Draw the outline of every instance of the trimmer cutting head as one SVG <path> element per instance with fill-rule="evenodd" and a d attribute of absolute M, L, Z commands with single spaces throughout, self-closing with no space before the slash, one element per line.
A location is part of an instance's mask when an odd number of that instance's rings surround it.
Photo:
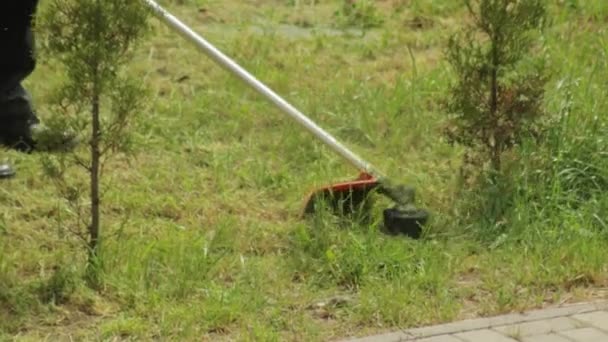
<path fill-rule="evenodd" d="M 372 175 L 362 172 L 356 180 L 337 183 L 325 186 L 310 193 L 307 198 L 304 210 L 305 215 L 313 214 L 319 207 L 323 206 L 328 208 L 338 215 L 349 215 L 363 212 L 363 215 L 367 215 L 371 206 L 371 193 L 376 190 L 394 200 L 398 198 L 397 204 L 392 208 L 383 210 L 384 225 L 383 230 L 386 234 L 395 235 L 403 234 L 415 239 L 420 238 L 422 227 L 428 220 L 428 212 L 417 208 L 413 205 L 414 199 L 414 189 L 402 187 L 388 188 Z"/>
<path fill-rule="evenodd" d="M 304 215 L 312 214 L 322 205 L 328 207 L 337 213 L 344 214 L 351 214 L 359 211 L 367 206 L 370 193 L 380 185 L 377 179 L 366 173 L 361 173 L 358 178 L 352 181 L 341 182 L 322 187 L 311 192 L 307 198 L 304 210 Z"/>

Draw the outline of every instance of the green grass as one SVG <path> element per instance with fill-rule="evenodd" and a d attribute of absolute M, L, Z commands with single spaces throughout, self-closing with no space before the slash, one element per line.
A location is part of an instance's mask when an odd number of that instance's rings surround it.
<path fill-rule="evenodd" d="M 390 204 L 378 197 L 372 224 L 337 219 L 323 213 L 307 221 L 299 217 L 305 195 L 316 186 L 355 176 L 357 172 L 262 99 L 160 24 L 139 50 L 130 70 L 152 89 L 149 109 L 140 115 L 134 133 L 136 152 L 134 158 L 119 157 L 109 165 L 103 208 L 103 284 L 97 292 L 87 288 L 82 280 L 85 255 L 76 238 L 65 231 L 74 218 L 42 171 L 40 156 L 3 152 L 16 166 L 20 175 L 0 186 L 0 339 L 25 341 L 78 339 L 83 340 L 327 340 L 602 297 L 608 284 L 608 181 L 606 80 L 608 76 L 607 6 L 597 1 L 570 1 L 550 7 L 554 24 L 544 35 L 546 59 L 554 75 L 547 88 L 546 107 L 553 122 L 542 143 L 523 143 L 507 159 L 508 176 L 501 189 L 461 190 L 458 175 L 462 152 L 439 139 L 444 117 L 439 104 L 453 75 L 441 57 L 447 36 L 459 27 L 464 11 L 451 0 L 378 2 L 376 15 L 382 16 L 382 25 L 364 30 L 342 28 L 333 14 L 341 8 L 340 1 L 219 1 L 164 1 L 172 11 L 308 115 L 391 176 L 417 188 L 421 206 L 433 211 L 432 221 L 420 242 L 379 233 L 380 210 Z M 27 84 L 44 119 L 47 96 L 61 77 L 44 59 Z M 329 302 L 337 295 L 349 298 L 338 306 Z M 74 182 L 86 182 L 85 176 L 74 175 Z"/>

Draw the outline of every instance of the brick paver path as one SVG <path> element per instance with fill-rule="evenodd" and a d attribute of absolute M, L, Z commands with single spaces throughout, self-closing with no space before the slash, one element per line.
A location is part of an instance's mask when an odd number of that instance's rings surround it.
<path fill-rule="evenodd" d="M 349 340 L 351 342 L 391 342 L 406 341 L 429 342 L 608 342 L 608 302 L 596 302 L 594 303 L 576 304 L 547 309 L 487 318 L 469 320 L 434 326 L 413 329 L 381 335 Z"/>

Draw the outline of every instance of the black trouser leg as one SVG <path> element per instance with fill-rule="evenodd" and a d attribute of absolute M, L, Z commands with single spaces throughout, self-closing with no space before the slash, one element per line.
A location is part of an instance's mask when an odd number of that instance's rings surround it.
<path fill-rule="evenodd" d="M 27 152 L 31 151 L 34 147 L 34 143 L 31 132 L 31 126 L 35 124 L 39 121 L 34 112 L 29 94 L 20 84 L 6 93 L 0 96 L 0 143 L 8 147 Z"/>

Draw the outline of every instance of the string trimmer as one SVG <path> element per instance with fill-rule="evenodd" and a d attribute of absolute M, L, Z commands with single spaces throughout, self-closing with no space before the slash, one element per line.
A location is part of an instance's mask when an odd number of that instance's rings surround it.
<path fill-rule="evenodd" d="M 421 229 L 428 217 L 428 213 L 424 210 L 416 208 L 414 204 L 415 197 L 413 188 L 397 185 L 370 164 L 347 148 L 331 135 L 264 84 L 170 13 L 152 0 L 143 0 L 161 21 L 191 42 L 209 57 L 270 101 L 279 109 L 296 121 L 333 150 L 360 170 L 360 174 L 357 180 L 328 185 L 314 191 L 307 197 L 304 213 L 310 213 L 314 212 L 321 200 L 335 208 L 344 208 L 344 203 L 348 202 L 351 208 L 356 207 L 363 203 L 372 191 L 377 191 L 390 199 L 395 203 L 394 207 L 384 210 L 384 228 L 389 233 L 403 233 L 415 238 L 420 235 Z"/>

